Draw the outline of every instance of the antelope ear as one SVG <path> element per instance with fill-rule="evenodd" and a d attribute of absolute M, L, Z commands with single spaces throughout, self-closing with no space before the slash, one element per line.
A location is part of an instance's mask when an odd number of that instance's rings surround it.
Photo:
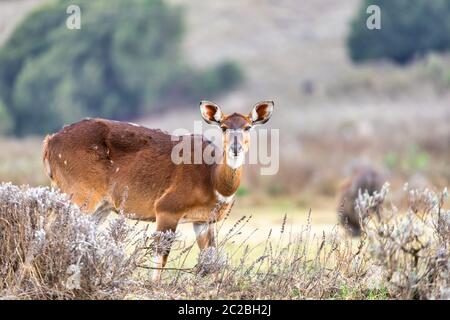
<path fill-rule="evenodd" d="M 200 104 L 200 111 L 203 118 L 208 124 L 220 124 L 222 120 L 223 114 L 219 106 L 211 102 L 207 101 L 201 101 Z"/>
<path fill-rule="evenodd" d="M 253 109 L 249 116 L 251 118 L 253 125 L 258 125 L 266 123 L 270 118 L 272 114 L 274 106 L 274 102 L 272 101 L 263 101 L 256 104 Z"/>

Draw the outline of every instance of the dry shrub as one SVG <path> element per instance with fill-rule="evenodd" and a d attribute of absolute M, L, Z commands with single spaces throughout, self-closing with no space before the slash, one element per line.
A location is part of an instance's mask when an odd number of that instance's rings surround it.
<path fill-rule="evenodd" d="M 371 196 L 366 193 L 360 196 L 358 200 L 357 209 L 364 218 L 363 229 L 368 241 L 368 254 L 373 264 L 379 266 L 378 270 L 391 296 L 403 299 L 450 299 L 450 283 L 449 279 L 450 259 L 450 210 L 444 210 L 444 203 L 448 196 L 447 188 L 440 194 L 427 189 L 420 190 L 405 188 L 408 201 L 408 208 L 405 212 L 401 212 L 394 206 L 384 204 L 387 192 L 388 185 L 385 185 L 380 192 Z M 379 206 L 383 208 L 380 219 L 374 219 L 366 214 L 369 210 Z"/>
<path fill-rule="evenodd" d="M 71 205 L 67 196 L 46 188 L 22 188 L 9 184 L 0 184 L 0 295 L 4 297 L 30 299 L 100 299 L 123 298 L 126 292 L 133 284 L 132 276 L 142 258 L 140 247 L 144 245 L 145 237 L 134 233 L 131 227 L 126 224 L 125 218 L 117 219 L 104 229 L 99 231 L 93 219 L 83 213 L 76 207 Z M 136 241 L 134 249 L 127 249 L 132 241 Z"/>
<path fill-rule="evenodd" d="M 359 240 L 352 239 L 336 228 L 329 233 L 313 234 L 310 220 L 299 230 L 288 230 L 285 217 L 279 233 L 271 232 L 260 246 L 262 252 L 255 254 L 257 246 L 248 244 L 255 232 L 242 232 L 250 218 L 241 218 L 222 235 L 223 221 L 216 226 L 218 233 L 217 247 L 200 252 L 197 266 L 186 268 L 186 263 L 195 243 L 186 244 L 180 241 L 176 234 L 169 234 L 166 242 L 174 248 L 169 257 L 171 266 L 163 272 L 163 282 L 156 283 L 137 272 L 139 267 L 150 268 L 142 258 L 150 254 L 154 246 L 145 235 L 148 230 L 127 225 L 122 217 L 111 222 L 104 228 L 98 228 L 92 219 L 70 204 L 67 197 L 46 188 L 21 188 L 8 184 L 1 184 L 0 192 L 0 296 L 4 298 L 77 299 L 138 299 L 377 299 L 449 299 L 449 279 L 450 211 L 442 209 L 448 192 L 437 193 L 427 190 L 407 190 L 409 209 L 402 213 L 393 206 L 385 203 L 388 192 L 388 185 L 373 194 L 361 193 L 357 201 L 357 209 L 361 214 L 362 235 Z M 375 206 L 380 211 L 377 217 L 368 214 Z"/>

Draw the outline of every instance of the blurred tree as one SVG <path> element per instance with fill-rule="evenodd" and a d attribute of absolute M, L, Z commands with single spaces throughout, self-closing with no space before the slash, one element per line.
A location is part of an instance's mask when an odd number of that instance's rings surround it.
<path fill-rule="evenodd" d="M 30 15 L 16 30 L 0 52 L 0 94 L 13 121 L 13 131 L 19 135 L 56 131 L 64 123 L 69 123 L 87 116 L 99 116 L 117 119 L 129 119 L 172 103 L 193 103 L 206 96 L 217 94 L 234 86 L 241 80 L 240 69 L 230 61 L 206 70 L 197 71 L 186 65 L 180 55 L 183 26 L 181 10 L 170 7 L 161 0 L 101 0 L 97 1 L 81 0 L 76 2 L 81 8 L 81 30 L 69 30 L 66 26 L 66 8 L 73 1 L 57 0 L 42 7 Z"/>
<path fill-rule="evenodd" d="M 407 63 L 416 56 L 422 55 L 429 51 L 444 51 L 450 49 L 450 0 L 368 0 L 364 0 L 360 9 L 351 24 L 351 30 L 348 40 L 348 47 L 350 55 L 353 61 L 358 62 L 369 60 L 386 58 L 401 64 Z M 369 5 L 378 5 L 381 10 L 381 30 L 370 30 L 366 25 L 366 20 L 370 16 L 366 11 Z"/>
<path fill-rule="evenodd" d="M 7 133 L 11 130 L 12 122 L 11 118 L 5 106 L 2 101 L 1 99 L 0 101 L 0 134 L 4 134 Z"/>

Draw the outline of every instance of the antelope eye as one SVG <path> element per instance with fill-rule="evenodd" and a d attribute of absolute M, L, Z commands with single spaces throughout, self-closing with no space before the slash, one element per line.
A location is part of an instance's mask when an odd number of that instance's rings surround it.
<path fill-rule="evenodd" d="M 225 132 L 228 128 L 224 126 L 222 127 L 221 128 L 222 132 Z"/>
<path fill-rule="evenodd" d="M 249 131 L 251 128 L 251 126 L 248 126 L 244 128 L 244 131 Z"/>

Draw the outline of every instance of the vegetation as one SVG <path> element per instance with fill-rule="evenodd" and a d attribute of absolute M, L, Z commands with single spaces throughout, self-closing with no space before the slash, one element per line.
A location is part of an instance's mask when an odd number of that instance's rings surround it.
<path fill-rule="evenodd" d="M 103 0 L 97 1 L 81 0 L 77 2 L 81 9 L 81 30 L 69 30 L 66 26 L 66 8 L 72 2 L 65 0 L 58 0 L 41 7 L 24 20 L 0 51 L 0 100 L 1 129 L 20 135 L 50 132 L 60 128 L 62 124 L 72 122 L 86 116 L 99 116 L 118 119 L 127 119 L 139 116 L 146 112 L 160 109 L 172 103 L 197 101 L 206 96 L 215 95 L 234 86 L 241 78 L 241 73 L 235 64 L 229 62 L 201 71 L 195 70 L 183 62 L 180 45 L 183 34 L 182 12 L 178 9 L 170 7 L 160 0 L 135 0 L 126 2 L 118 0 Z"/>
<path fill-rule="evenodd" d="M 443 209 L 448 193 L 445 189 L 442 193 L 405 188 L 408 208 L 403 212 L 386 203 L 387 185 L 375 195 L 361 194 L 356 206 L 363 218 L 363 234 L 359 241 L 340 236 L 337 229 L 319 236 L 312 233 L 310 221 L 295 233 L 287 231 L 285 218 L 279 234 L 270 233 L 263 245 L 263 253 L 256 255 L 246 241 L 235 242 L 249 218 L 242 217 L 223 235 L 221 222 L 217 228 L 220 236 L 217 248 L 200 252 L 198 265 L 186 269 L 185 263 L 194 244 L 181 243 L 172 233 L 167 236 L 175 247 L 170 257 L 173 268 L 164 272 L 161 284 L 150 282 L 146 271 L 153 247 L 146 235 L 148 231 L 126 223 L 124 218 L 108 221 L 106 226 L 98 227 L 95 220 L 83 215 L 78 208 L 71 205 L 67 197 L 47 188 L 20 188 L 10 184 L 1 184 L 0 192 L 0 296 L 9 298 L 72 299 L 97 298 L 120 299 L 150 298 L 155 299 L 178 299 L 182 298 L 287 299 L 317 298 L 324 299 L 448 299 L 450 294 L 449 271 L 450 211 Z M 364 214 L 374 206 L 382 206 L 380 218 Z M 251 233 L 243 236 L 249 240 Z"/>
<path fill-rule="evenodd" d="M 0 183 L 0 298 L 27 299 L 229 299 L 306 299 L 450 299 L 449 272 L 449 204 L 447 192 L 435 193 L 425 188 L 442 188 L 449 185 L 449 110 L 447 102 L 450 85 L 449 56 L 431 52 L 425 59 L 404 68 L 388 64 L 355 68 L 342 59 L 341 27 L 353 2 L 340 2 L 328 29 L 333 33 L 320 32 L 313 35 L 314 41 L 291 41 L 292 46 L 272 46 L 269 55 L 262 54 L 255 30 L 264 35 L 264 43 L 272 43 L 281 33 L 295 37 L 302 26 L 297 15 L 314 16 L 322 10 L 313 0 L 289 5 L 290 10 L 281 9 L 289 23 L 269 24 L 248 24 L 248 28 L 228 28 L 210 23 L 226 15 L 230 25 L 238 25 L 242 17 L 257 14 L 253 7 L 243 4 L 239 6 L 240 15 L 228 15 L 229 8 L 194 1 L 187 6 L 193 22 L 188 49 L 192 55 L 204 45 L 205 33 L 211 38 L 208 52 L 213 56 L 222 56 L 224 30 L 227 38 L 226 51 L 245 58 L 250 82 L 236 98 L 238 104 L 245 104 L 246 96 L 261 95 L 261 88 L 269 88 L 283 100 L 277 114 L 281 130 L 280 172 L 273 176 L 260 176 L 259 166 L 247 166 L 232 216 L 249 211 L 255 217 L 239 219 L 234 225 L 230 218 L 218 225 L 218 249 L 201 252 L 196 266 L 198 249 L 190 225 L 181 225 L 180 230 L 189 230 L 186 238 L 175 237 L 169 264 L 173 269 L 164 271 L 161 285 L 149 281 L 152 250 L 149 230 L 154 230 L 154 225 L 115 217 L 99 227 L 62 195 L 47 188 L 20 187 Z M 158 1 L 131 0 L 133 4 L 112 15 L 121 4 L 116 0 L 92 1 L 80 0 L 83 22 L 81 31 L 65 29 L 66 1 L 54 0 L 22 23 L 0 52 L 0 131 L 21 134 L 43 132 L 79 116 L 98 115 L 125 118 L 162 108 L 172 102 L 197 100 L 205 94 L 217 94 L 235 84 L 240 75 L 234 65 L 226 64 L 200 71 L 187 66 L 178 53 L 183 34 L 182 12 L 161 3 L 159 10 L 152 6 Z M 342 179 L 354 165 L 364 164 L 366 160 L 381 166 L 395 191 L 358 197 L 357 216 L 364 216 L 360 238 L 348 238 L 337 225 L 337 199 Z M 35 186 L 50 184 L 42 164 L 42 137 L 0 138 L 0 180 Z M 143 3 L 153 4 L 142 15 L 158 12 L 154 27 L 151 21 L 126 18 L 137 14 L 131 9 Z M 401 0 L 382 3 L 382 28 L 390 28 L 389 37 L 404 29 L 391 29 L 387 9 L 402 4 Z M 370 31 L 357 50 L 374 49 L 373 39 L 382 36 L 383 30 Z M 389 49 L 378 43 L 384 55 L 369 59 L 395 59 L 385 55 L 404 41 L 390 37 Z M 429 41 L 443 36 L 435 28 L 441 21 L 430 23 L 428 13 Z M 307 97 L 298 91 L 299 83 L 311 81 L 314 89 Z M 148 34 L 139 32 L 132 39 L 120 34 L 142 28 L 151 29 Z M 164 11 L 167 35 L 159 38 Z M 367 213 L 380 206 L 381 220 Z M 422 1 L 422 6 L 437 6 L 444 1 Z M 304 226 L 299 226 L 311 206 L 313 211 Z M 166 41 L 171 50 L 149 43 Z M 290 217 L 278 228 L 280 219 L 286 211 Z M 107 60 L 100 59 L 105 45 L 108 53 Z M 412 8 L 403 17 L 416 18 Z M 110 19 L 123 25 L 115 31 Z M 400 63 L 408 62 L 423 51 L 417 51 L 413 55 Z M 358 26 L 365 26 L 366 10 Z M 153 66 L 164 79 L 154 77 Z M 424 43 L 420 31 L 415 42 Z M 414 44 L 406 38 L 409 53 Z M 177 119 L 167 127 L 183 124 Z M 134 68 L 133 60 L 138 61 L 142 68 Z M 411 187 L 400 190 L 406 180 Z M 312 23 L 321 24 L 323 19 L 314 19 Z M 301 60 L 294 58 L 307 51 Z M 308 65 L 308 73 L 299 72 Z M 161 117 L 164 123 L 173 117 Z M 323 47 L 328 49 L 324 60 Z"/>
<path fill-rule="evenodd" d="M 116 297 L 124 296 L 126 289 L 133 285 L 131 277 L 142 250 L 133 249 L 129 255 L 126 251 L 127 243 L 133 242 L 131 229 L 119 220 L 111 225 L 105 230 L 98 232 L 94 220 L 81 213 L 79 209 L 71 204 L 67 196 L 52 191 L 47 188 L 22 189 L 10 184 L 1 184 L 0 189 L 0 200 L 2 204 L 0 216 L 0 289 L 3 297 L 17 298 L 66 299 L 72 298 L 85 299 Z M 138 241 L 136 249 L 143 246 Z M 145 242 L 145 236 L 139 239 Z"/>
<path fill-rule="evenodd" d="M 430 51 L 447 51 L 450 47 L 450 0 L 444 0 L 430 1 L 426 0 L 364 0 L 358 12 L 351 25 L 351 32 L 348 39 L 348 48 L 352 59 L 357 62 L 379 59 L 387 59 L 402 64 L 407 63 L 417 56 L 421 56 Z M 366 21 L 369 16 L 366 11 L 369 5 L 378 5 L 381 10 L 381 30 L 369 30 L 366 25 Z"/>
<path fill-rule="evenodd" d="M 0 98 L 0 134 L 4 134 L 8 132 L 11 128 L 11 119 L 9 114 L 4 104 Z"/>

